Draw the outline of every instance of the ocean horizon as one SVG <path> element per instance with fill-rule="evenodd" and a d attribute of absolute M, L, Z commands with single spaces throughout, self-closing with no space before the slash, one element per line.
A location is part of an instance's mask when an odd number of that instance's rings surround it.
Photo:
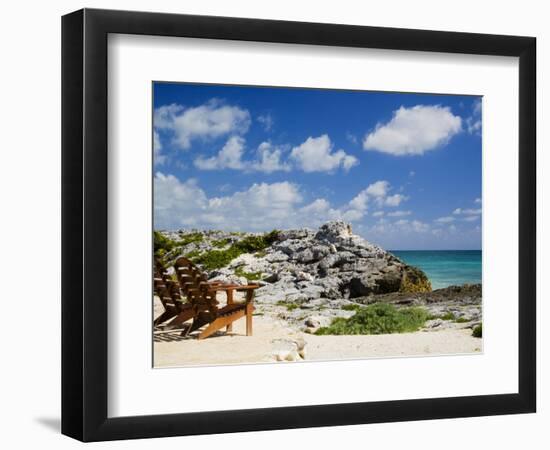
<path fill-rule="evenodd" d="M 433 289 L 438 289 L 454 285 L 481 283 L 482 277 L 482 250 L 388 250 L 393 254 L 406 263 L 419 268 L 424 271 L 430 280 Z"/>

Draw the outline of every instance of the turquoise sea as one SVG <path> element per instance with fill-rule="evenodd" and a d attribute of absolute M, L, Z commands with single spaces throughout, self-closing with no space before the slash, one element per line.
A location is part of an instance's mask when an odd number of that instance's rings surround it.
<path fill-rule="evenodd" d="M 459 285 L 467 283 L 481 283 L 482 271 L 482 250 L 455 250 L 433 251 L 397 251 L 391 250 L 393 254 L 409 265 L 415 266 L 421 269 L 426 273 L 432 284 L 432 289 L 437 289 L 453 285 Z"/>

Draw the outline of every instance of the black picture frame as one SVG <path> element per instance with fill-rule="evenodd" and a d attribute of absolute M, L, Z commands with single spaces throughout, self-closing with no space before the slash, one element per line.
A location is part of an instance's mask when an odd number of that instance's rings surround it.
<path fill-rule="evenodd" d="M 92 441 L 312 427 L 536 412 L 536 38 L 525 37 L 264 20 L 85 9 L 62 17 L 62 433 L 83 441 Z M 488 55 L 514 56 L 519 58 L 519 292 L 511 292 L 519 301 L 519 392 L 507 394 L 305 406 L 108 418 L 107 413 L 108 387 L 107 291 L 108 255 L 107 204 L 107 38 L 110 33 L 284 43 Z"/>

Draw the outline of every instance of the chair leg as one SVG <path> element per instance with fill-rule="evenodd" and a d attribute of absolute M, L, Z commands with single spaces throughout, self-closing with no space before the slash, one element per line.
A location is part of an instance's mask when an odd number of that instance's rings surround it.
<path fill-rule="evenodd" d="M 171 321 L 167 324 L 167 327 L 174 328 L 178 327 L 180 325 L 190 319 L 193 318 L 194 312 L 192 308 L 187 309 L 189 310 L 185 310 L 181 312 Z"/>
<path fill-rule="evenodd" d="M 252 303 L 247 303 L 246 308 L 246 335 L 248 336 L 252 336 L 253 332 L 253 327 L 252 322 L 253 312 L 254 308 Z"/>
<path fill-rule="evenodd" d="M 227 304 L 229 305 L 234 303 L 233 294 L 234 291 L 231 289 L 226 291 L 227 299 Z M 229 333 L 233 331 L 233 324 L 231 321 L 226 327 L 226 333 Z"/>
<path fill-rule="evenodd" d="M 154 320 L 154 326 L 157 326 L 168 320 L 176 315 L 176 314 L 171 311 L 167 310 Z"/>
<path fill-rule="evenodd" d="M 246 312 L 243 310 L 239 310 L 233 314 L 215 319 L 204 331 L 202 331 L 198 337 L 199 340 L 203 339 L 211 335 L 222 328 L 235 321 L 245 316 Z"/>

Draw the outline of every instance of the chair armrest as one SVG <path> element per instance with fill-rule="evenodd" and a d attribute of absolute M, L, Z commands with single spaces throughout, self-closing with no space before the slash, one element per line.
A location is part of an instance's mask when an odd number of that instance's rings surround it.
<path fill-rule="evenodd" d="M 238 291 L 241 291 L 252 290 L 256 289 L 260 287 L 259 285 L 250 284 L 248 285 L 241 285 L 235 289 Z"/>

